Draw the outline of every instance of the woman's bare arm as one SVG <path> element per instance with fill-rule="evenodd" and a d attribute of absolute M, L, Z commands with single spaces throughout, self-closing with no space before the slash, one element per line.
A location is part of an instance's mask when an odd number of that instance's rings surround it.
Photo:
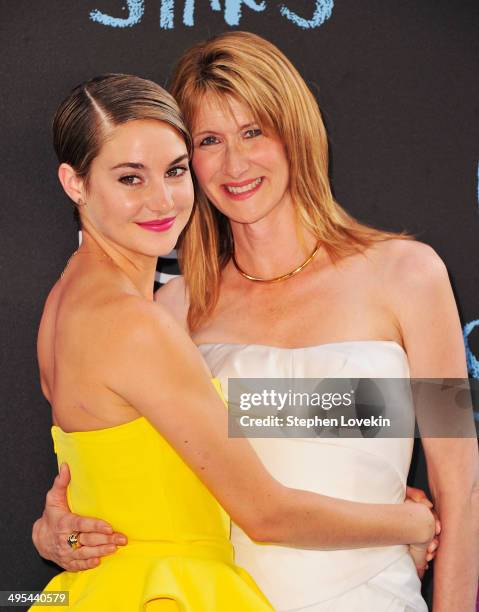
<path fill-rule="evenodd" d="M 379 505 L 350 502 L 283 486 L 268 473 L 246 439 L 228 438 L 227 411 L 210 382 L 207 369 L 196 348 L 186 333 L 160 305 L 129 297 L 115 304 L 113 315 L 119 333 L 110 330 L 107 386 L 149 420 L 177 451 L 191 468 L 206 485 L 239 526 L 255 540 L 295 545 L 309 548 L 354 547 L 430 541 L 433 535 L 434 521 L 428 509 L 420 504 Z"/>
<path fill-rule="evenodd" d="M 442 525 L 441 542 L 435 562 L 434 601 L 434 612 L 457 610 L 472 612 L 475 608 L 479 570 L 479 465 L 477 440 L 474 436 L 474 425 L 471 412 L 471 437 L 455 438 L 427 437 L 427 427 L 422 441 L 426 457 L 429 483 L 435 506 Z M 396 259 L 395 269 L 391 271 L 390 295 L 394 296 L 394 307 L 397 314 L 409 360 L 412 378 L 467 378 L 464 346 L 458 313 L 446 270 L 442 262 L 430 247 L 419 243 L 404 244 L 402 255 Z"/>
<path fill-rule="evenodd" d="M 80 549 L 72 550 L 67 546 L 65 534 L 77 528 L 79 518 L 68 511 L 63 487 L 56 480 L 49 495 L 53 494 L 57 498 L 63 498 L 63 510 L 59 510 L 58 504 L 53 505 L 47 500 L 43 517 L 37 521 L 34 542 L 41 555 L 51 559 L 66 569 L 85 569 L 90 561 L 95 565 L 103 554 L 103 548 L 113 541 L 111 536 L 99 531 L 95 532 L 93 526 L 85 521 L 77 530 L 87 533 L 80 535 L 86 542 L 95 541 L 97 546 L 85 546 Z M 181 326 L 185 323 L 183 314 L 186 310 L 183 279 L 175 279 L 157 293 L 157 300 L 167 308 Z M 370 511 L 396 511 L 390 506 L 383 507 L 360 504 L 349 504 L 350 510 L 356 507 L 356 513 L 361 513 L 364 520 L 361 531 L 366 538 L 365 543 L 369 545 L 378 543 L 377 533 L 371 533 L 371 527 L 376 524 L 377 515 L 364 514 L 365 507 Z M 351 542 L 351 526 L 347 526 L 338 521 L 338 528 L 342 532 L 339 544 L 337 537 L 326 527 L 333 542 L 332 547 L 361 545 L 361 532 L 357 531 Z M 269 537 L 266 529 L 257 535 L 257 540 L 273 540 L 274 536 Z M 324 497 L 325 503 L 333 501 L 332 518 L 338 518 L 333 504 L 339 501 Z M 206 385 L 207 392 L 212 393 L 209 381 Z M 217 396 L 213 393 L 212 402 L 217 404 Z M 350 516 L 355 528 L 357 517 Z M 279 485 L 267 474 L 273 485 Z M 238 440 L 229 440 L 232 444 L 242 442 Z M 157 357 L 158 346 L 154 345 L 154 350 Z M 225 410 L 221 405 L 220 410 L 224 417 Z M 311 542 L 307 541 L 305 547 L 311 547 Z M 399 543 L 398 538 L 393 538 L 393 543 Z M 309 495 L 305 492 L 299 492 L 301 496 Z M 434 552 L 431 548 L 429 557 Z M 323 548 L 329 547 L 325 542 Z M 315 494 L 308 494 L 315 498 Z M 223 436 L 226 440 L 226 431 Z M 288 490 L 282 487 L 283 492 Z M 175 344 L 175 336 L 172 343 Z"/>

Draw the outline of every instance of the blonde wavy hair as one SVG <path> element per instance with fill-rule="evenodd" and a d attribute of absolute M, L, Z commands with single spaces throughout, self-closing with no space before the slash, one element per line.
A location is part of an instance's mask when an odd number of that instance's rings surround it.
<path fill-rule="evenodd" d="M 186 51 L 177 65 L 170 88 L 182 111 L 187 127 L 193 130 L 197 110 L 206 94 L 216 96 L 222 103 L 229 96 L 246 105 L 262 129 L 278 136 L 284 145 L 289 164 L 290 179 L 289 188 L 296 210 L 298 224 L 315 235 L 334 260 L 353 253 L 362 251 L 374 242 L 405 236 L 373 229 L 354 220 L 334 199 L 328 175 L 328 139 L 316 99 L 297 70 L 278 48 L 266 40 L 252 33 L 235 31 L 223 34 L 196 45 Z M 222 270 L 230 259 L 233 251 L 233 239 L 228 219 L 216 209 L 196 184 L 197 195 L 192 217 L 178 245 L 179 260 L 189 294 L 188 324 L 192 331 L 210 317 L 218 299 Z"/>

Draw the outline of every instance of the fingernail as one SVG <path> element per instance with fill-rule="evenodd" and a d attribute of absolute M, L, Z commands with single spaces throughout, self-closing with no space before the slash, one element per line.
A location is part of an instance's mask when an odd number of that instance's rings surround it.
<path fill-rule="evenodd" d="M 127 538 L 124 536 L 116 536 L 115 541 L 116 544 L 125 545 L 127 544 Z"/>

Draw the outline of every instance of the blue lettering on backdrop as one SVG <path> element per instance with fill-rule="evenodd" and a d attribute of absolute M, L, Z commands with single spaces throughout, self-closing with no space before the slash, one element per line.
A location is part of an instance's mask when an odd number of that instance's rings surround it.
<path fill-rule="evenodd" d="M 282 5 L 280 9 L 281 14 L 286 17 L 298 26 L 304 29 L 316 28 L 322 25 L 325 21 L 331 17 L 332 12 L 334 5 L 334 0 L 316 0 L 316 8 L 312 18 L 308 20 L 301 17 L 289 9 L 286 5 Z"/>
<path fill-rule="evenodd" d="M 253 0 L 225 0 L 225 9 L 224 16 L 225 20 L 228 25 L 233 26 L 239 25 L 243 3 L 249 8 L 257 12 L 263 11 L 266 9 L 266 5 L 264 1 L 263 1 L 258 4 Z"/>
<path fill-rule="evenodd" d="M 312 18 L 308 19 L 294 12 L 283 2 L 279 7 L 281 15 L 302 29 L 308 29 L 320 27 L 331 16 L 334 5 L 334 0 L 315 0 L 315 6 Z M 90 19 L 95 22 L 108 27 L 121 28 L 133 27 L 139 23 L 144 15 L 145 7 L 144 0 L 126 0 L 127 7 L 123 6 L 122 10 L 128 9 L 129 15 L 125 18 L 113 17 L 95 9 L 90 12 Z M 224 0 L 224 20 L 230 26 L 238 26 L 242 16 L 243 5 L 256 12 L 262 12 L 266 10 L 266 0 Z M 160 29 L 174 29 L 175 0 L 160 0 Z M 183 25 L 190 27 L 194 26 L 194 20 L 195 0 L 184 0 L 183 17 Z M 209 0 L 211 9 L 215 11 L 222 11 L 220 0 Z"/>
<path fill-rule="evenodd" d="M 121 28 L 132 27 L 138 24 L 143 16 L 144 12 L 144 0 L 127 0 L 127 7 L 129 11 L 129 16 L 126 18 L 118 18 L 107 15 L 101 12 L 97 9 L 92 10 L 90 13 L 90 19 L 95 22 L 99 23 L 106 26 Z"/>
<path fill-rule="evenodd" d="M 162 0 L 161 4 L 160 15 L 160 27 L 163 29 L 174 29 L 174 0 Z"/>
<path fill-rule="evenodd" d="M 185 3 L 183 15 L 183 21 L 184 25 L 192 27 L 194 24 L 194 12 L 195 0 L 186 0 Z M 221 6 L 218 0 L 210 0 L 210 4 L 213 11 L 221 11 Z"/>
<path fill-rule="evenodd" d="M 479 379 L 479 361 L 470 348 L 468 338 L 474 328 L 479 327 L 479 318 L 478 320 L 474 320 L 466 324 L 463 331 L 466 351 L 466 355 L 468 371 L 472 378 Z M 476 411 L 474 415 L 475 416 L 475 420 L 479 422 L 479 411 Z"/>
<path fill-rule="evenodd" d="M 469 373 L 474 379 L 479 379 L 479 361 L 470 348 L 468 339 L 470 335 L 474 328 L 479 327 L 479 319 L 470 322 L 465 325 L 463 330 L 466 353 L 467 365 Z"/>

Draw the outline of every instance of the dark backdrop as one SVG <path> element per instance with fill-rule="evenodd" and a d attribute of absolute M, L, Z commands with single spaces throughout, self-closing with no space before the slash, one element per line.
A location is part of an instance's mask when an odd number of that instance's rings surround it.
<path fill-rule="evenodd" d="M 213 34 L 236 27 L 263 35 L 279 46 L 298 67 L 318 97 L 329 132 L 332 151 L 332 178 L 337 198 L 353 214 L 363 221 L 392 230 L 406 229 L 434 247 L 445 260 L 451 275 L 465 329 L 470 373 L 479 379 L 479 335 L 478 270 L 479 48 L 479 5 L 476 0 L 287 0 L 283 2 L 250 0 L 203 0 L 195 4 L 194 0 L 15 0 L 0 0 L 1 70 L 1 180 L 0 184 L 2 365 L 0 422 L 2 426 L 0 536 L 1 556 L 0 589 L 40 589 L 57 569 L 39 559 L 30 543 L 31 524 L 41 511 L 44 495 L 55 473 L 55 463 L 49 438 L 50 411 L 39 389 L 34 342 L 44 299 L 78 242 L 71 209 L 57 184 L 55 160 L 50 143 L 50 121 L 56 105 L 72 86 L 101 72 L 130 72 L 165 83 L 175 61 L 186 47 Z M 424 465 L 420 457 L 412 473 L 415 482 L 424 484 Z"/>

